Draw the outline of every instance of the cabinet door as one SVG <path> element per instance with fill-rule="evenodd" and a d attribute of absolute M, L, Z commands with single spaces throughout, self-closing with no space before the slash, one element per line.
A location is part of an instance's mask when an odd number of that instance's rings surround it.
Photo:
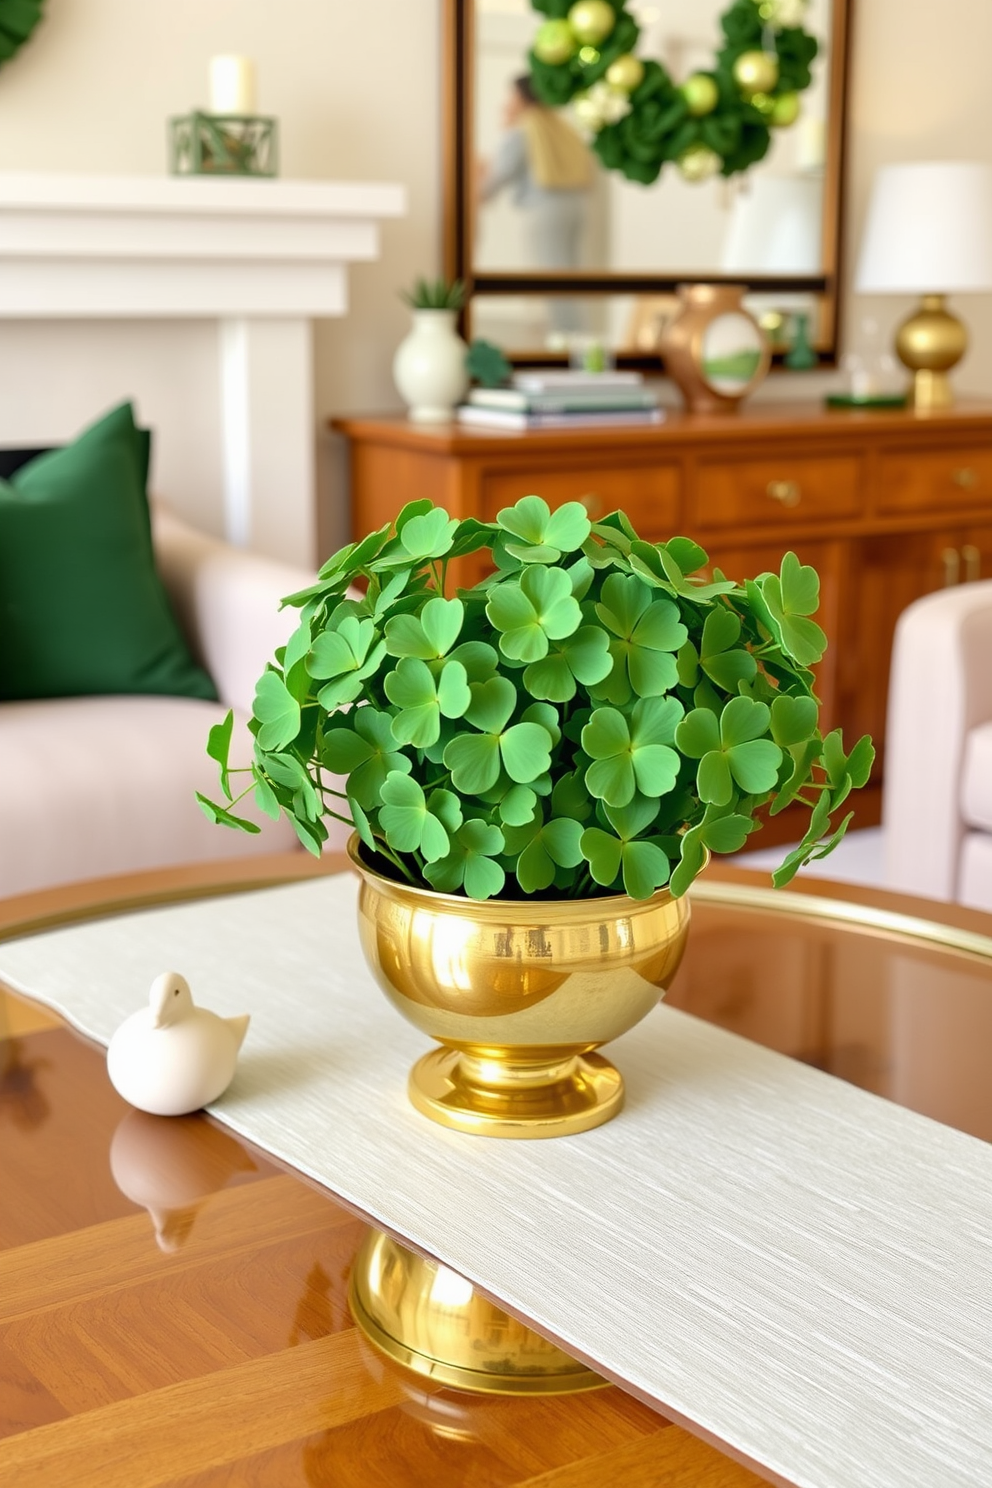
<path fill-rule="evenodd" d="M 766 571 L 779 572 L 783 553 L 791 548 L 803 563 L 813 566 L 820 576 L 820 606 L 815 618 L 828 637 L 828 647 L 823 659 L 816 668 L 817 690 L 822 706 L 822 726 L 825 733 L 839 724 L 837 697 L 837 661 L 848 641 L 843 629 L 845 611 L 842 601 L 842 591 L 845 545 L 839 542 L 770 540 L 754 545 L 736 545 L 717 538 L 705 542 L 712 565 L 718 567 L 730 578 L 740 581 Z"/>
<path fill-rule="evenodd" d="M 961 582 L 967 582 L 992 579 L 992 526 L 988 525 L 967 526 L 963 531 L 960 549 L 961 559 Z"/>
<path fill-rule="evenodd" d="M 894 631 L 899 615 L 910 603 L 926 594 L 959 582 L 963 575 L 964 532 L 956 528 L 944 531 L 876 536 L 852 544 L 851 594 L 854 602 L 853 642 L 840 659 L 839 682 L 840 708 L 846 733 L 852 741 L 867 732 L 872 735 L 878 755 L 875 778 L 880 778 L 883 762 L 889 675 Z M 987 551 L 992 551 L 992 531 L 986 530 Z"/>

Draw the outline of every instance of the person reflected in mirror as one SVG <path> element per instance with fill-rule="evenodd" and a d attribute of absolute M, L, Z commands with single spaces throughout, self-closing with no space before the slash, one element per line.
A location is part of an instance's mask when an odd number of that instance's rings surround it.
<path fill-rule="evenodd" d="M 478 189 L 480 203 L 485 204 L 507 189 L 524 215 L 529 256 L 534 269 L 571 269 L 579 267 L 590 191 L 594 185 L 595 167 L 589 151 L 577 132 L 556 111 L 539 103 L 528 76 L 515 78 L 506 101 L 503 116 L 504 131 L 491 161 L 480 163 Z M 552 327 L 558 331 L 579 329 L 581 316 L 577 303 L 553 296 L 549 298 Z"/>

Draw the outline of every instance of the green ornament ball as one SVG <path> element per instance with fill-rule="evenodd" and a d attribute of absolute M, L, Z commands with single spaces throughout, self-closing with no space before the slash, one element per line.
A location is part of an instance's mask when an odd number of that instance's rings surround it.
<path fill-rule="evenodd" d="M 734 79 L 745 96 L 761 93 L 770 94 L 778 83 L 779 65 L 777 56 L 758 50 L 743 52 L 734 62 L 732 70 Z"/>
<path fill-rule="evenodd" d="M 568 23 L 581 44 L 597 46 L 609 36 L 615 27 L 616 13 L 607 0 L 577 0 L 568 13 Z"/>
<path fill-rule="evenodd" d="M 722 164 L 721 158 L 714 150 L 703 144 L 697 144 L 689 147 L 679 158 L 677 163 L 680 173 L 687 182 L 697 183 L 709 179 L 718 173 Z"/>
<path fill-rule="evenodd" d="M 577 39 L 567 19 L 552 19 L 544 22 L 539 28 L 535 36 L 532 50 L 539 61 L 547 65 L 555 66 L 569 61 L 577 49 Z"/>
<path fill-rule="evenodd" d="M 644 65 L 637 57 L 628 53 L 617 58 L 608 68 L 605 75 L 607 83 L 615 89 L 629 93 L 635 90 L 644 78 Z"/>
<path fill-rule="evenodd" d="M 686 79 L 680 90 L 688 108 L 688 112 L 694 117 L 701 117 L 713 112 L 719 100 L 719 91 L 715 80 L 706 73 L 695 73 Z"/>
<path fill-rule="evenodd" d="M 772 125 L 778 127 L 790 127 L 797 119 L 802 108 L 799 92 L 791 91 L 782 94 L 775 98 L 769 118 Z"/>

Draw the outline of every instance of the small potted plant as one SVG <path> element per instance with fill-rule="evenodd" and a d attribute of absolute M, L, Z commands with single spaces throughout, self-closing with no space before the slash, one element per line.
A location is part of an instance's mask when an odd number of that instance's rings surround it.
<path fill-rule="evenodd" d="M 353 824 L 352 857 L 363 878 L 359 914 L 365 952 L 382 985 L 404 1013 L 443 1044 L 413 1070 L 411 1096 L 433 1118 L 466 1130 L 533 1135 L 582 1129 L 612 1116 L 623 1098 L 620 1076 L 595 1050 L 648 1012 L 677 966 L 688 923 L 687 890 L 710 854 L 740 851 L 766 806 L 773 815 L 795 801 L 810 811 L 807 834 L 773 876 L 782 886 L 801 864 L 834 848 L 851 818 L 833 816 L 870 772 L 874 752 L 866 736 L 847 754 L 839 730 L 822 737 L 811 668 L 823 653 L 816 572 L 787 552 L 779 570 L 741 583 L 700 574 L 708 555 L 688 537 L 646 543 L 621 511 L 593 523 L 578 501 L 551 511 L 541 497 L 527 496 L 488 523 L 455 519 L 426 499 L 408 504 L 395 521 L 332 556 L 311 588 L 286 600 L 300 609 L 300 626 L 259 681 L 251 727 L 256 744 L 246 789 L 273 818 L 284 811 L 311 852 L 320 853 L 328 816 Z M 231 718 L 212 733 L 209 749 L 221 768 L 226 804 L 201 801 L 216 821 L 239 827 L 228 764 Z M 455 590 L 451 564 L 473 556 L 494 566 L 477 584 Z"/>
<path fill-rule="evenodd" d="M 464 302 L 464 287 L 461 281 L 429 280 L 421 278 L 402 297 L 413 311 L 413 328 L 397 349 L 393 365 L 393 374 L 397 388 L 408 405 L 410 420 L 425 423 L 447 422 L 469 386 L 469 372 L 466 365 L 469 348 L 456 331 L 456 318 Z"/>

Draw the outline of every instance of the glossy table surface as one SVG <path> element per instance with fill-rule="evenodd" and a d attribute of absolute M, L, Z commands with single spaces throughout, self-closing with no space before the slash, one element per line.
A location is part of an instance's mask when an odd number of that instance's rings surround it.
<path fill-rule="evenodd" d="M 593 1394 L 542 1401 L 485 1399 L 432 1388 L 383 1361 L 351 1326 L 346 1294 L 349 1266 L 365 1229 L 361 1218 L 203 1116 L 166 1121 L 129 1110 L 107 1082 L 102 1053 L 46 1011 L 0 991 L 0 1483 L 59 1485 L 351 1485 L 577 1488 L 613 1480 L 626 1485 L 743 1485 L 762 1481 L 755 1473 L 614 1387 Z M 992 1138 L 992 1093 L 984 1076 L 992 1033 L 992 964 L 982 944 L 992 927 L 990 917 L 863 890 L 861 917 L 839 907 L 851 890 L 818 883 L 769 907 L 756 875 L 714 870 L 695 901 L 690 950 L 668 998 L 671 1003 L 987 1140 Z M 0 936 L 169 896 L 180 897 L 340 867 L 332 860 L 313 868 L 294 855 L 282 861 L 167 871 L 140 880 L 79 886 L 0 904 Z"/>

